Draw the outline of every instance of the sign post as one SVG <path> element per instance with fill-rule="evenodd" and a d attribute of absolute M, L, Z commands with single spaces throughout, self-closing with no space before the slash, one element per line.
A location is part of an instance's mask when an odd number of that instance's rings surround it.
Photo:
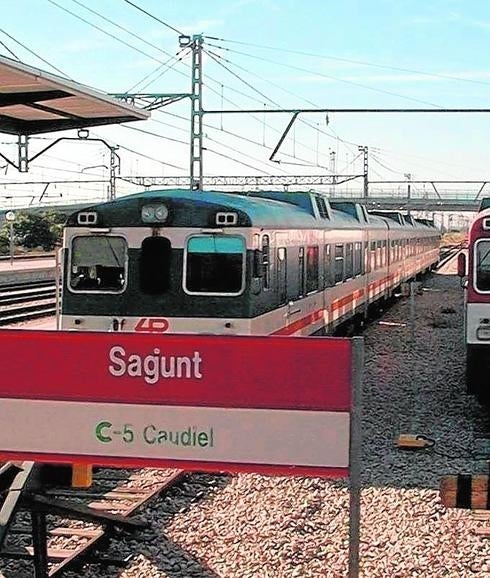
<path fill-rule="evenodd" d="M 352 383 L 350 432 L 349 489 L 349 578 L 357 578 L 359 574 L 360 546 L 361 491 L 361 468 L 362 446 L 362 373 L 364 365 L 364 353 L 363 338 L 356 337 L 352 338 L 353 347 L 352 366 L 353 370 Z"/>
<path fill-rule="evenodd" d="M 13 267 L 14 251 L 14 231 L 13 224 L 16 218 L 16 215 L 14 211 L 8 211 L 5 216 L 6 219 L 9 223 L 9 233 L 10 255 L 10 263 Z"/>

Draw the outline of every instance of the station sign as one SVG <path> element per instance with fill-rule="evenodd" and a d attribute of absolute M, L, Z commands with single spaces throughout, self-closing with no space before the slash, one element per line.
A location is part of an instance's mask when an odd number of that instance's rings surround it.
<path fill-rule="evenodd" d="M 0 330 L 1 367 L 0 384 L 0 458 L 64 463 L 83 462 L 109 466 L 178 467 L 190 470 L 227 471 L 250 471 L 277 474 L 348 476 L 351 440 L 351 390 L 355 378 L 353 341 L 347 339 L 321 338 L 178 335 Z"/>

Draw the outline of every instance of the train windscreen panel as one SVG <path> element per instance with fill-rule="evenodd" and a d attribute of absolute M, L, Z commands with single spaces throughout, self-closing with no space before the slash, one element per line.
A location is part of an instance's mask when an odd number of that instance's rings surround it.
<path fill-rule="evenodd" d="M 477 291 L 490 292 L 490 240 L 479 240 L 476 245 L 476 270 L 475 279 L 476 287 Z"/>
<path fill-rule="evenodd" d="M 186 291 L 191 294 L 217 294 L 238 295 L 243 290 L 246 247 L 244 239 L 240 237 L 230 236 L 194 236 L 188 240 L 186 253 L 185 284 Z"/>
<path fill-rule="evenodd" d="M 70 272 L 70 288 L 74 291 L 89 292 L 93 291 L 106 292 L 120 292 L 124 290 L 127 274 L 127 244 L 124 238 L 115 236 L 80 236 L 73 239 Z"/>

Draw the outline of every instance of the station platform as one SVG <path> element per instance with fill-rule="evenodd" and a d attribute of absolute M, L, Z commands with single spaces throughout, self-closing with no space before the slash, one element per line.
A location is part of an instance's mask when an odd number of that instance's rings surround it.
<path fill-rule="evenodd" d="M 0 286 L 27 283 L 33 282 L 50 281 L 55 279 L 56 264 L 55 259 L 38 258 L 40 259 L 32 258 L 34 259 L 23 259 L 15 260 L 11 265 L 10 260 L 0 260 Z"/>

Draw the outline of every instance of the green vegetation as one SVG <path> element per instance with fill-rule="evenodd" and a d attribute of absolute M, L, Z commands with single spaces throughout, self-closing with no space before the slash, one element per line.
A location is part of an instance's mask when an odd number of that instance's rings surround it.
<path fill-rule="evenodd" d="M 16 248 L 21 247 L 27 250 L 41 249 L 45 251 L 52 251 L 56 245 L 61 243 L 64 222 L 66 218 L 64 214 L 58 213 L 54 211 L 48 211 L 36 214 L 25 212 L 17 212 L 15 220 L 13 224 L 14 234 L 14 240 Z M 5 255 L 9 253 L 9 224 L 5 222 L 0 230 L 0 254 Z"/>

